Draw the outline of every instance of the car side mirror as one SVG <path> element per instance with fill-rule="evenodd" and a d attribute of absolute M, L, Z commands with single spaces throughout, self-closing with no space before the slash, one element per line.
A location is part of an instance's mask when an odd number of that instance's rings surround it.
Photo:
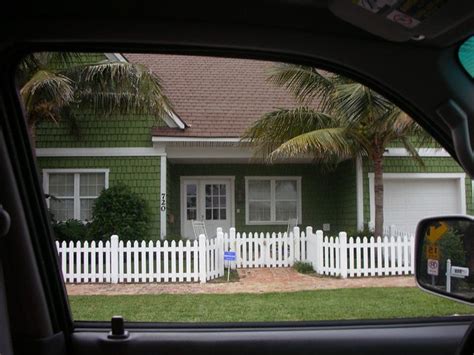
<path fill-rule="evenodd" d="M 425 290 L 452 299 L 474 304 L 474 219 L 466 216 L 444 216 L 424 219 L 419 222 L 416 232 L 415 261 L 415 273 L 418 286 Z"/>

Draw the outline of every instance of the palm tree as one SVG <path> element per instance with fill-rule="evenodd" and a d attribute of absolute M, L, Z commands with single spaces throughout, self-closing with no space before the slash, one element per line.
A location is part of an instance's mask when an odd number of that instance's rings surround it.
<path fill-rule="evenodd" d="M 68 123 L 72 133 L 77 133 L 79 126 L 76 114 L 82 112 L 92 113 L 99 117 L 106 117 L 112 115 L 142 114 L 151 115 L 158 119 L 171 110 L 170 102 L 164 94 L 159 79 L 148 69 L 144 66 L 137 64 L 106 59 L 98 59 L 94 60 L 93 55 L 82 53 L 58 52 L 40 52 L 28 56 L 20 63 L 17 75 L 17 81 L 20 94 L 24 104 L 29 131 L 35 146 L 36 126 L 41 122 L 48 121 L 57 123 L 63 120 Z"/>
<path fill-rule="evenodd" d="M 383 232 L 383 173 L 384 153 L 387 146 L 396 141 L 401 143 L 413 158 L 423 164 L 413 144 L 413 138 L 422 135 L 422 130 L 412 119 L 384 97 L 363 85 L 336 74 L 329 74 L 310 67 L 288 64 L 279 64 L 272 67 L 269 73 L 269 81 L 285 88 L 294 94 L 301 106 L 295 108 L 281 109 L 265 114 L 244 133 L 242 139 L 255 145 L 257 155 L 261 155 L 270 162 L 276 159 L 303 156 L 310 156 L 317 162 L 334 166 L 343 161 L 365 156 L 373 162 L 374 170 L 375 204 L 375 235 L 380 236 Z"/>

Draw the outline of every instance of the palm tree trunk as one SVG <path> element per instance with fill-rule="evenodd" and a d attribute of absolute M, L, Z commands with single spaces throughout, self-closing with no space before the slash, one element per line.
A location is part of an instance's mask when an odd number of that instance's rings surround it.
<path fill-rule="evenodd" d="M 384 197 L 383 174 L 383 148 L 382 152 L 377 154 L 373 157 L 374 161 L 374 188 L 375 210 L 375 220 L 374 233 L 375 237 L 383 235 L 384 215 L 383 204 L 384 206 Z"/>
<path fill-rule="evenodd" d="M 30 136 L 30 139 L 33 150 L 35 149 L 36 145 L 36 126 L 35 121 L 29 120 L 28 121 L 28 132 Z"/>

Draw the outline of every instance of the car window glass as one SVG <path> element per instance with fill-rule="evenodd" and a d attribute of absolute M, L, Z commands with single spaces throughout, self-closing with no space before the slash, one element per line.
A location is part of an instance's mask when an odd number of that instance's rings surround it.
<path fill-rule="evenodd" d="M 349 78 L 312 67 L 259 60 L 162 54 L 41 52 L 25 57 L 18 69 L 17 82 L 43 186 L 61 268 L 75 320 L 106 320 L 118 313 L 130 321 L 175 322 L 246 322 L 428 317 L 472 313 L 472 309 L 418 291 L 413 277 L 414 233 L 418 220 L 433 215 L 474 213 L 472 181 L 442 147 L 432 140 L 409 116 L 382 95 Z"/>

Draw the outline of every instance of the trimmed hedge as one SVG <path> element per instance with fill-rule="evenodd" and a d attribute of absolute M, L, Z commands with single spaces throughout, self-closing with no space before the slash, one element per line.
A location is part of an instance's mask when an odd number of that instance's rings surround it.
<path fill-rule="evenodd" d="M 89 228 L 89 234 L 95 240 L 108 240 L 111 235 L 115 234 L 119 236 L 121 240 L 145 240 L 149 239 L 149 214 L 146 201 L 137 194 L 132 191 L 127 185 L 122 184 L 118 184 L 103 191 L 95 202 L 92 212 L 92 221 Z"/>

